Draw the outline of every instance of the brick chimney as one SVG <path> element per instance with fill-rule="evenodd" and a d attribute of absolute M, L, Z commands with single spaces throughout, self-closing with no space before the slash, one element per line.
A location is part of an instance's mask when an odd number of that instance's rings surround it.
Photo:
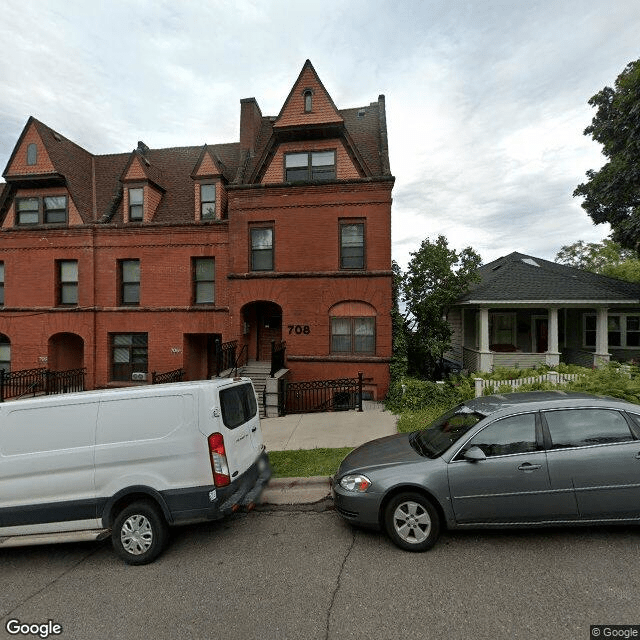
<path fill-rule="evenodd" d="M 246 152 L 251 156 L 255 150 L 255 145 L 260 129 L 262 114 L 255 98 L 251 98 L 241 99 L 240 132 L 240 148 L 241 152 Z"/>

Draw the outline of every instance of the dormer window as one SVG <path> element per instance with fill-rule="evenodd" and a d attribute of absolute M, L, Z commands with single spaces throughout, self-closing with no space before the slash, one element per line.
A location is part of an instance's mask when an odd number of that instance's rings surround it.
<path fill-rule="evenodd" d="M 37 146 L 34 142 L 27 145 L 27 165 L 32 166 L 37 164 Z"/>
<path fill-rule="evenodd" d="M 143 212 L 144 192 L 143 188 L 131 188 L 128 190 L 129 198 L 129 221 L 143 221 Z"/>
<path fill-rule="evenodd" d="M 43 224 L 65 224 L 67 221 L 67 196 L 46 196 L 44 197 L 38 197 L 18 198 L 16 201 L 16 224 L 21 226 Z"/>
<path fill-rule="evenodd" d="M 44 197 L 44 223 L 65 223 L 67 220 L 67 200 L 66 196 L 59 196 L 55 197 Z"/>
<path fill-rule="evenodd" d="M 290 182 L 314 180 L 331 180 L 336 179 L 335 153 L 332 149 L 331 151 L 324 151 L 296 153 L 291 153 L 285 154 L 285 178 L 286 182 Z"/>
<path fill-rule="evenodd" d="M 216 184 L 202 184 L 200 187 L 201 211 L 201 220 L 212 220 L 216 218 Z"/>
<path fill-rule="evenodd" d="M 313 91 L 310 89 L 305 89 L 303 93 L 304 101 L 304 110 L 306 114 L 312 111 L 312 103 Z"/>

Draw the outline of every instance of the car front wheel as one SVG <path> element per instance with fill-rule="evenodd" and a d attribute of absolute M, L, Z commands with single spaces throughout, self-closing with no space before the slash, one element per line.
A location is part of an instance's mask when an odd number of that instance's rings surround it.
<path fill-rule="evenodd" d="M 386 507 L 384 519 L 386 531 L 391 540 L 399 547 L 405 550 L 418 552 L 429 550 L 435 543 L 440 533 L 440 519 L 434 506 L 428 499 L 418 493 L 404 493 L 393 497 Z"/>
<path fill-rule="evenodd" d="M 112 544 L 117 554 L 127 563 L 133 565 L 140 565 L 150 563 L 161 553 L 165 546 L 168 538 L 168 526 L 156 506 L 146 501 L 134 502 L 122 510 L 116 517 L 112 531 Z"/>

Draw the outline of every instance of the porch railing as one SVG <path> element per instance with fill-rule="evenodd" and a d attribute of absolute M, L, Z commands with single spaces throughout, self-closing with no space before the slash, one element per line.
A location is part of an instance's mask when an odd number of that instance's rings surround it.
<path fill-rule="evenodd" d="M 279 370 L 285 368 L 286 356 L 286 341 L 282 341 L 278 343 L 274 340 L 271 341 L 271 362 L 270 377 L 274 377 Z"/>
<path fill-rule="evenodd" d="M 185 373 L 184 369 L 180 368 L 172 371 L 160 373 L 153 371 L 152 374 L 152 384 L 173 383 L 182 381 Z"/>
<path fill-rule="evenodd" d="M 520 386 L 527 384 L 533 384 L 543 382 L 548 382 L 555 385 L 563 385 L 580 377 L 580 374 L 565 374 L 554 372 L 548 372 L 548 373 L 535 376 L 510 380 L 490 380 L 479 378 L 474 378 L 475 388 L 475 396 L 478 397 L 496 392 L 501 387 L 508 386 L 513 391 L 517 391 Z"/>
<path fill-rule="evenodd" d="M 216 375 L 219 376 L 221 372 L 231 369 L 235 366 L 236 359 L 237 341 L 234 340 L 220 345 L 216 353 Z"/>
<path fill-rule="evenodd" d="M 289 413 L 303 413 L 333 411 L 340 411 L 354 409 L 362 411 L 362 402 L 363 372 L 358 372 L 358 378 L 300 382 L 288 382 L 284 377 L 281 381 L 279 397 L 279 415 L 285 415 Z"/>
<path fill-rule="evenodd" d="M 0 402 L 12 398 L 18 398 L 28 395 L 48 395 L 66 393 L 85 390 L 85 382 L 86 368 L 81 368 L 62 371 L 52 371 L 46 368 L 37 368 L 35 369 L 21 370 L 10 372 L 0 369 Z"/>

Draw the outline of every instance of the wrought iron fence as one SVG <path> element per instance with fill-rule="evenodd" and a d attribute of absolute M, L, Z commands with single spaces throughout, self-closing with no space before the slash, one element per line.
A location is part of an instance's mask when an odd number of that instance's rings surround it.
<path fill-rule="evenodd" d="M 172 371 L 162 373 L 152 372 L 152 384 L 157 384 L 179 382 L 183 380 L 185 372 L 183 369 L 177 369 Z"/>
<path fill-rule="evenodd" d="M 8 372 L 0 369 L 0 402 L 12 398 L 18 398 L 28 395 L 46 395 L 66 393 L 84 390 L 86 369 L 82 368 L 63 371 L 52 371 L 46 368 L 31 369 Z"/>
<path fill-rule="evenodd" d="M 350 410 L 355 409 L 362 412 L 362 397 L 363 375 L 360 371 L 357 378 L 341 379 L 318 381 L 296 382 L 287 382 L 285 378 L 281 381 L 279 396 L 279 411 L 282 416 L 291 413 L 301 413 Z"/>

